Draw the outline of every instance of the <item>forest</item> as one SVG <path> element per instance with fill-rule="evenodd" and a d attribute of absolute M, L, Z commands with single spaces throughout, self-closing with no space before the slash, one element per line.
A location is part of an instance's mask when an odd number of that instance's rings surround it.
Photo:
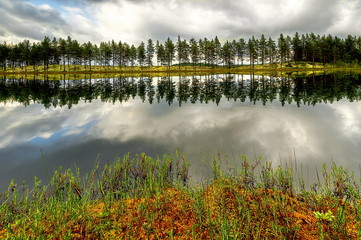
<path fill-rule="evenodd" d="M 241 38 L 221 43 L 217 36 L 213 39 L 206 38 L 197 40 L 193 38 L 189 40 L 179 38 L 176 42 L 169 38 L 163 42 L 150 39 L 136 46 L 120 41 L 107 41 L 96 44 L 90 42 L 81 43 L 69 36 L 65 39 L 44 37 L 41 42 L 32 42 L 25 40 L 16 44 L 4 43 L 0 44 L 0 65 L 4 72 L 9 69 L 13 70 L 17 67 L 26 72 L 30 66 L 33 71 L 38 71 L 38 67 L 42 66 L 42 71 L 47 71 L 50 65 L 59 65 L 59 71 L 68 71 L 71 65 L 81 65 L 86 70 L 91 71 L 94 65 L 110 68 L 132 66 L 148 67 L 153 66 L 170 66 L 174 65 L 183 66 L 222 66 L 249 65 L 252 69 L 256 64 L 263 65 L 267 64 L 274 65 L 278 63 L 280 67 L 291 66 L 291 62 L 307 62 L 313 65 L 317 63 L 339 65 L 358 65 L 361 61 L 361 37 L 348 35 L 345 39 L 329 35 L 318 35 L 311 33 L 301 35 L 296 32 L 293 37 L 280 34 L 277 39 L 267 38 L 262 34 L 260 38 L 252 37 L 248 39 Z"/>

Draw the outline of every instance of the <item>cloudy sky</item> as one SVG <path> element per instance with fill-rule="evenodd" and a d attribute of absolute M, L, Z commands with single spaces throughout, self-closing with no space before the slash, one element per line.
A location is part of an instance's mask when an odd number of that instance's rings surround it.
<path fill-rule="evenodd" d="M 216 35 L 221 39 L 232 39 L 241 37 L 258 36 L 263 33 L 267 36 L 277 37 L 280 33 L 288 34 L 313 32 L 319 34 L 331 34 L 343 37 L 349 34 L 354 35 L 361 35 L 361 0 L 355 0 L 215 0 L 71 0 L 0 0 L 0 42 L 18 42 L 25 39 L 36 40 L 42 40 L 44 36 L 65 38 L 69 36 L 82 42 L 89 41 L 96 43 L 113 39 L 125 41 L 129 43 L 136 44 L 149 38 L 160 40 L 164 40 L 168 37 L 174 38 L 179 35 L 184 38 L 212 38 Z"/>

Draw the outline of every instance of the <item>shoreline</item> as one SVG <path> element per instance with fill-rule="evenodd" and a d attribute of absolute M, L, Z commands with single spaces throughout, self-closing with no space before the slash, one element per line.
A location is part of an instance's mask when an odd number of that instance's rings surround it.
<path fill-rule="evenodd" d="M 131 68 L 135 68 L 134 70 L 130 69 L 114 69 L 80 70 L 73 70 L 61 71 L 57 70 L 39 71 L 16 71 L 6 72 L 0 71 L 0 75 L 51 75 L 58 74 L 56 75 L 77 74 L 169 74 L 180 73 L 178 74 L 187 73 L 228 73 L 254 73 L 265 72 L 269 73 L 274 72 L 281 72 L 279 73 L 288 72 L 308 72 L 331 71 L 361 71 L 361 67 L 328 67 L 322 68 L 318 67 L 312 68 L 307 67 L 305 68 L 243 68 L 234 67 L 236 68 L 220 67 L 213 68 L 179 69 L 174 69 L 176 67 L 172 67 L 173 69 L 163 69 L 167 67 L 156 67 L 159 69 L 151 69 L 147 68 L 141 69 L 136 69 L 139 67 L 129 67 Z"/>

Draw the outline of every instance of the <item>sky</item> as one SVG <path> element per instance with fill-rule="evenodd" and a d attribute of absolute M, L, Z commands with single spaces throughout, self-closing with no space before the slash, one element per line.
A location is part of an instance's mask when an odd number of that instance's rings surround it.
<path fill-rule="evenodd" d="M 242 37 L 260 36 L 262 34 L 276 38 L 280 33 L 292 35 L 296 32 L 301 33 L 332 34 L 343 38 L 349 34 L 359 36 L 361 35 L 361 0 L 215 0 L 47 0 L 0 0 L 0 42 L 9 42 L 16 43 L 25 39 L 33 41 L 41 41 L 46 36 L 60 38 L 65 38 L 69 36 L 83 43 L 89 41 L 96 43 L 112 40 L 138 44 L 149 39 L 164 41 L 169 37 L 176 39 L 178 35 L 185 39 L 196 38 L 212 38 L 217 36 L 222 40 L 230 40 Z"/>

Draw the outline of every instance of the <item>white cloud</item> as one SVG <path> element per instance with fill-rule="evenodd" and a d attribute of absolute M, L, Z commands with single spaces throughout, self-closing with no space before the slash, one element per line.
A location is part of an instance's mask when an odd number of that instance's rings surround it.
<path fill-rule="evenodd" d="M 35 40 L 42 40 L 46 36 L 54 36 L 61 28 L 66 27 L 65 21 L 61 18 L 60 13 L 53 9 L 47 3 L 39 6 L 21 0 L 15 1 L 0 0 L 0 5 L 2 6 L 0 9 L 0 31 L 2 32 L 1 41 L 16 42 L 26 39 Z"/>
<path fill-rule="evenodd" d="M 67 28 L 61 29 L 61 32 L 56 33 L 59 36 L 65 38 L 68 36 L 79 41 L 81 43 L 90 41 L 98 43 L 102 40 L 103 36 L 96 21 L 94 19 L 90 18 L 86 9 L 82 9 L 77 7 L 69 7 L 63 6 L 64 11 L 61 14 L 62 18 L 67 22 Z"/>
<path fill-rule="evenodd" d="M 347 139 L 352 142 L 361 143 L 361 105 L 356 103 L 355 102 L 352 106 L 345 100 L 335 103 L 331 105 L 335 112 L 337 117 L 340 119 L 340 126 L 342 129 L 342 131 Z"/>
<path fill-rule="evenodd" d="M 317 34 L 325 34 L 329 33 L 343 37 L 348 34 L 361 35 L 361 24 L 359 16 L 361 15 L 361 3 L 356 0 L 321 0 L 317 1 L 309 0 L 216 0 L 127 0 L 91 1 L 79 0 L 74 2 L 66 1 L 59 1 L 55 4 L 47 4 L 36 5 L 23 0 L 14 1 L 0 0 L 1 9 L 0 14 L 0 40 L 17 42 L 27 38 L 31 40 L 42 40 L 45 35 L 66 38 L 68 35 L 81 42 L 90 41 L 97 43 L 114 39 L 125 41 L 131 44 L 137 44 L 150 38 L 163 41 L 168 37 L 175 38 L 179 35 L 185 38 L 212 38 L 217 35 L 221 39 L 232 39 L 242 37 L 258 36 L 263 33 L 267 36 L 277 37 L 281 33 L 288 34 L 313 32 Z"/>
<path fill-rule="evenodd" d="M 46 4 L 42 4 L 40 5 L 39 6 L 39 10 L 52 11 L 53 9 L 50 5 Z"/>
<path fill-rule="evenodd" d="M 360 20 L 361 12 L 361 2 L 357 0 L 351 0 L 347 1 L 346 0 L 342 1 L 343 6 L 340 10 L 337 18 L 337 22 L 336 20 L 333 25 L 328 28 L 327 31 L 333 34 L 342 35 L 340 36 L 353 35 L 361 35 L 360 31 L 361 27 L 361 18 Z"/>
<path fill-rule="evenodd" d="M 314 32 L 320 34 L 327 34 L 333 29 L 337 29 L 338 20 L 342 21 L 346 17 L 350 19 L 348 24 L 358 21 L 357 11 L 349 18 L 350 6 L 355 4 L 348 0 L 342 0 L 332 1 L 324 0 L 318 1 L 304 0 L 298 1 L 294 0 L 268 1 L 263 0 L 251 1 L 227 0 L 223 1 L 215 0 L 210 1 L 200 0 L 189 0 L 181 1 L 177 0 L 165 1 L 149 0 L 145 1 L 109 1 L 102 4 L 98 3 L 89 7 L 91 14 L 95 19 L 104 38 L 109 39 L 118 39 L 136 44 L 149 38 L 164 40 L 168 37 L 174 38 L 180 35 L 185 38 L 201 38 L 206 37 L 211 38 L 217 35 L 222 39 L 229 39 L 263 34 L 275 37 L 281 33 L 293 34 L 297 31 L 301 33 Z M 333 30 L 333 34 L 344 34 L 344 31 Z M 347 3 L 344 8 L 344 1 Z"/>
<path fill-rule="evenodd" d="M 23 144 L 38 137 L 43 138 L 49 138 L 57 134 L 62 133 L 63 136 L 84 133 L 88 134 L 86 127 L 90 124 L 91 125 L 104 115 L 104 108 L 93 106 L 93 111 L 84 111 L 83 108 L 89 106 L 88 104 L 81 105 L 81 104 L 73 106 L 71 110 L 65 108 L 58 108 L 44 109 L 44 106 L 40 104 L 33 104 L 25 108 L 23 105 L 13 103 L 0 106 L 0 117 L 2 126 L 5 126 L 0 133 L 0 148 L 5 148 L 5 149 L 11 145 Z M 75 111 L 84 112 L 80 115 L 72 113 L 77 112 Z"/>

